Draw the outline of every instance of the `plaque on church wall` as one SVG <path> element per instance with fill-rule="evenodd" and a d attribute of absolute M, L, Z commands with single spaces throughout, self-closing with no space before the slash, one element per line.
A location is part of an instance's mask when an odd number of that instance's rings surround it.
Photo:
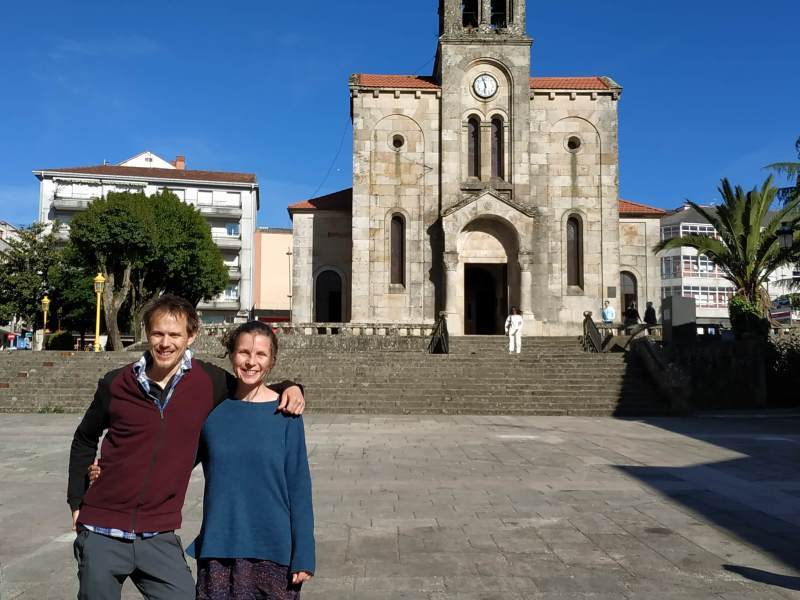
<path fill-rule="evenodd" d="M 616 298 L 616 287 L 614 286 L 611 286 L 607 287 L 607 297 L 611 299 L 612 298 Z"/>

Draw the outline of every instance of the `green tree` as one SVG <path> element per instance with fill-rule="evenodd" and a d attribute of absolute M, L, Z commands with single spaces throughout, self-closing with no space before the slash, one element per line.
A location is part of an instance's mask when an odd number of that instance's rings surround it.
<path fill-rule="evenodd" d="M 784 204 L 788 202 L 792 199 L 800 196 L 800 161 L 796 162 L 780 162 L 767 165 L 765 168 L 773 171 L 778 174 L 795 180 L 795 185 L 782 188 L 778 191 L 778 197 Z M 795 143 L 795 149 L 800 160 L 800 136 Z"/>
<path fill-rule="evenodd" d="M 102 300 L 104 315 L 110 342 L 114 351 L 123 349 L 118 317 L 121 308 L 130 295 L 135 271 L 147 263 L 153 251 L 154 227 L 148 199 L 143 193 L 111 192 L 104 198 L 94 200 L 85 212 L 77 214 L 72 220 L 70 230 L 70 241 L 81 261 L 89 270 L 102 273 L 106 280 Z"/>
<path fill-rule="evenodd" d="M 76 216 L 72 221 L 70 239 L 78 256 L 89 269 L 101 272 L 107 278 L 103 299 L 105 317 L 112 347 L 116 350 L 122 349 L 120 329 L 121 311 L 125 307 L 124 316 L 130 316 L 135 335 L 139 339 L 141 310 L 149 300 L 166 292 L 183 296 L 195 303 L 215 296 L 223 290 L 227 282 L 227 272 L 222 257 L 211 236 L 211 229 L 198 210 L 180 201 L 173 193 L 165 191 L 149 197 L 139 193 L 109 193 L 107 197 L 92 202 L 87 211 Z"/>
<path fill-rule="evenodd" d="M 51 298 L 56 308 L 56 314 L 60 319 L 60 324 L 63 329 L 78 332 L 81 336 L 82 347 L 86 331 L 94 331 L 96 314 L 96 296 L 94 292 L 93 280 L 96 273 L 84 263 L 72 244 L 70 242 L 63 250 L 61 262 L 51 272 Z"/>
<path fill-rule="evenodd" d="M 53 231 L 46 232 L 44 225 L 38 223 L 19 229 L 19 238 L 9 240 L 9 248 L 0 253 L 0 321 L 22 320 L 28 328 L 36 329 L 41 325 L 41 298 L 49 292 L 49 280 L 53 269 L 62 259 Z M 57 305 L 53 303 L 50 310 L 55 309 Z"/>
<path fill-rule="evenodd" d="M 183 202 L 175 195 L 167 190 L 150 197 L 154 231 L 154 237 L 151 257 L 135 272 L 130 308 L 137 340 L 141 338 L 141 313 L 146 303 L 153 298 L 165 293 L 171 293 L 184 297 L 194 304 L 211 299 L 223 291 L 228 281 L 228 273 L 220 252 L 213 240 L 210 227 L 199 211 Z"/>
<path fill-rule="evenodd" d="M 783 221 L 795 227 L 800 219 L 800 214 L 797 209 L 800 204 L 800 196 L 786 202 L 781 209 L 770 216 L 769 212 L 778 191 L 772 184 L 771 176 L 760 187 L 746 192 L 740 186 L 732 187 L 728 179 L 723 179 L 719 191 L 723 202 L 714 213 L 690 201 L 691 206 L 715 227 L 719 237 L 692 235 L 662 241 L 653 248 L 657 252 L 671 248 L 690 247 L 707 256 L 724 271 L 724 275 L 736 288 L 736 295 L 741 297 L 762 318 L 766 316 L 769 306 L 769 298 L 764 288 L 764 283 L 775 269 L 789 262 L 794 258 L 790 252 L 781 250 L 778 240 L 778 232 Z"/>

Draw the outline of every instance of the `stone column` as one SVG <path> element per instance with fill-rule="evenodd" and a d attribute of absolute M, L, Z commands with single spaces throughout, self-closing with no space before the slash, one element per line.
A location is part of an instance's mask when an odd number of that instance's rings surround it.
<path fill-rule="evenodd" d="M 519 262 L 521 271 L 520 284 L 520 309 L 524 317 L 526 318 L 532 315 L 534 310 L 533 301 L 533 291 L 532 287 L 533 279 L 532 269 L 533 259 L 532 253 L 528 252 L 520 252 L 519 257 Z"/>
<path fill-rule="evenodd" d="M 484 32 L 491 31 L 491 0 L 480 0 L 480 24 L 479 29 Z"/>
<path fill-rule="evenodd" d="M 447 315 L 448 323 L 448 328 L 452 330 L 455 326 L 459 331 L 461 327 L 456 327 L 459 321 L 458 300 L 458 280 L 457 273 L 459 258 L 457 252 L 445 252 L 443 261 L 446 280 L 445 299 L 445 311 Z"/>

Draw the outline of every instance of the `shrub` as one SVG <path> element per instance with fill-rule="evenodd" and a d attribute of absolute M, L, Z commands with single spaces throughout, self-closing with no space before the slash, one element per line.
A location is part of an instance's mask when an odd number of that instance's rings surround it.
<path fill-rule="evenodd" d="M 61 331 L 48 336 L 46 346 L 47 350 L 70 350 L 74 349 L 74 344 L 71 332 L 67 331 Z"/>
<path fill-rule="evenodd" d="M 731 324 L 737 339 L 748 338 L 755 338 L 766 339 L 769 333 L 770 325 L 759 306 L 742 296 L 734 296 L 729 303 L 729 313 Z"/>
<path fill-rule="evenodd" d="M 770 343 L 769 362 L 770 386 L 773 403 L 780 404 L 790 403 L 797 404 L 796 394 L 800 386 L 800 332 L 795 332 L 790 335 L 783 336 L 774 340 Z"/>

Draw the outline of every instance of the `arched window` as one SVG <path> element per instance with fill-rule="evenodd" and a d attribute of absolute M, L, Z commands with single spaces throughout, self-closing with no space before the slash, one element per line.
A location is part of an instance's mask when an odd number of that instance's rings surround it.
<path fill-rule="evenodd" d="M 504 125 L 502 117 L 494 117 L 492 120 L 491 155 L 492 177 L 503 179 L 505 178 L 504 167 L 504 159 L 505 155 L 504 148 Z"/>
<path fill-rule="evenodd" d="M 477 28 L 479 24 L 479 0 L 464 0 L 462 3 L 462 23 L 464 28 Z"/>
<path fill-rule="evenodd" d="M 481 142 L 480 138 L 481 130 L 480 122 L 478 118 L 473 116 L 469 118 L 468 123 L 468 176 L 480 179 L 481 175 Z"/>
<path fill-rule="evenodd" d="M 567 285 L 583 288 L 583 257 L 582 224 L 578 217 L 572 216 L 567 221 Z"/>
<path fill-rule="evenodd" d="M 390 283 L 393 284 L 405 285 L 405 225 L 403 217 L 399 215 L 393 215 L 391 221 L 390 243 L 391 247 L 391 256 Z"/>

